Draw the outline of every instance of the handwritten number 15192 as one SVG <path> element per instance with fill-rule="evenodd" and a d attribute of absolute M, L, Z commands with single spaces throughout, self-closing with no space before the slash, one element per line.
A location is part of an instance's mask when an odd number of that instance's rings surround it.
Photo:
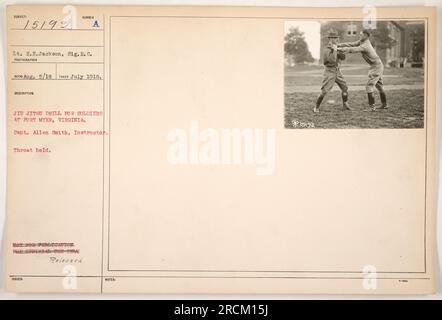
<path fill-rule="evenodd" d="M 52 20 L 41 20 L 43 21 L 36 20 L 30 21 L 32 20 L 27 20 L 25 25 L 23 29 L 26 30 L 53 30 L 57 25 L 59 29 L 63 29 L 67 28 L 69 24 L 65 21 L 61 20 L 62 21 Z"/>

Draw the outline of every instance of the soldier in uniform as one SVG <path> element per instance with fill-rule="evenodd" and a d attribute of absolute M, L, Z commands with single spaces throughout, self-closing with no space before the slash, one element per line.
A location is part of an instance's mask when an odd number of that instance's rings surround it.
<path fill-rule="evenodd" d="M 339 35 L 334 31 L 330 30 L 328 34 L 329 43 L 328 44 L 324 51 L 323 62 L 325 69 L 324 68 L 323 79 L 321 89 L 321 93 L 317 99 L 315 107 L 313 108 L 313 112 L 318 113 L 320 105 L 325 96 L 333 87 L 336 82 L 341 90 L 342 99 L 343 105 L 344 110 L 352 110 L 348 103 L 348 89 L 347 84 L 340 70 L 341 61 L 345 59 L 345 54 L 338 52 L 338 47 L 337 47 Z"/>
<path fill-rule="evenodd" d="M 360 32 L 360 38 L 357 42 L 341 43 L 338 44 L 338 48 L 339 52 L 350 53 L 361 53 L 364 60 L 369 64 L 368 81 L 366 85 L 366 89 L 368 100 L 369 110 L 376 111 L 374 95 L 374 88 L 376 87 L 379 92 L 382 105 L 379 109 L 386 109 L 388 108 L 386 95 L 383 86 L 383 78 L 382 80 L 384 66 L 372 45 L 369 39 L 370 33 L 367 29 Z"/>

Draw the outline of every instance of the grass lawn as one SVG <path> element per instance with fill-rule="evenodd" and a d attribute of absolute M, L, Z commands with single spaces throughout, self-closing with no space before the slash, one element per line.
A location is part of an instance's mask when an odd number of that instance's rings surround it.
<path fill-rule="evenodd" d="M 323 66 L 304 66 L 289 67 L 285 67 L 285 87 L 296 86 L 303 86 L 312 85 L 320 87 L 322 79 Z M 405 85 L 416 84 L 424 84 L 424 68 L 384 68 L 384 84 L 388 85 L 407 84 Z M 349 66 L 345 64 L 341 66 L 341 71 L 349 86 L 354 85 L 365 85 L 368 79 L 367 75 L 368 71 L 368 65 L 361 65 L 357 66 L 353 65 Z"/>
<path fill-rule="evenodd" d="M 343 111 L 340 92 L 336 91 L 328 93 L 321 106 L 319 113 L 313 113 L 312 109 L 315 103 L 318 94 L 306 93 L 297 93 L 285 94 L 285 128 L 301 127 L 298 125 L 293 126 L 294 122 L 313 124 L 315 128 L 423 128 L 424 122 L 424 90 L 392 90 L 387 92 L 387 96 L 390 108 L 386 110 L 378 110 L 374 112 L 363 111 L 367 105 L 366 91 L 354 91 L 349 93 L 349 102 L 354 111 Z M 379 96 L 376 92 L 376 105 L 380 106 Z M 334 99 L 334 103 L 328 102 Z"/>

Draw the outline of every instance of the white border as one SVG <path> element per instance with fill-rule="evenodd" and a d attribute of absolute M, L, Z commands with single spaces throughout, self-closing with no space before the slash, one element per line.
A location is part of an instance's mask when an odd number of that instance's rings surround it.
<path fill-rule="evenodd" d="M 423 296 L 409 295 L 405 296 L 395 295 L 384 296 L 380 295 L 355 295 L 351 296 L 325 295 L 200 295 L 137 295 L 63 294 L 13 294 L 4 292 L 4 254 L 4 231 L 6 179 L 6 96 L 6 5 L 17 4 L 46 4 L 61 5 L 60 1 L 54 0 L 43 0 L 11 1 L 5 0 L 0 5 L 0 41 L 1 45 L 0 56 L 0 193 L 0 300 L 8 299 L 165 299 L 256 299 L 383 299 L 433 299 L 442 300 L 442 259 L 442 239 L 441 232 L 437 232 L 438 266 L 438 285 L 437 294 L 429 296 Z M 300 0 L 273 0 L 242 0 L 237 1 L 231 0 L 220 1 L 204 0 L 197 1 L 183 0 L 144 1 L 102 0 L 89 1 L 85 0 L 66 1 L 62 4 L 89 5 L 174 5 L 241 6 L 270 6 L 293 7 L 361 7 L 365 5 L 384 6 L 392 6 L 392 0 L 327 0 L 311 0 L 307 2 Z M 395 0 L 394 6 L 418 6 L 425 5 L 438 7 L 438 24 L 437 51 L 442 52 L 442 3 L 438 0 Z M 442 219 L 440 205 L 442 201 L 442 192 L 438 188 L 438 199 L 436 229 L 442 232 Z M 440 155 L 441 145 L 440 140 L 442 133 L 441 112 L 437 112 L 438 117 L 437 121 L 438 155 Z M 437 66 L 437 88 L 441 88 L 442 63 Z M 437 89 L 437 108 L 440 110 L 442 98 Z M 442 177 L 441 165 L 438 165 L 438 178 Z"/>

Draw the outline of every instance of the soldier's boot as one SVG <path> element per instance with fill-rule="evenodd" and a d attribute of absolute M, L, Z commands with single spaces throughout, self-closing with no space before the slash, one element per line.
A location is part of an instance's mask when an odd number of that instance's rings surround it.
<path fill-rule="evenodd" d="M 380 95 L 380 99 L 382 104 L 380 108 L 378 109 L 388 109 L 388 107 L 386 95 L 384 91 L 380 91 L 379 93 Z"/>
<path fill-rule="evenodd" d="M 374 96 L 372 92 L 368 92 L 367 94 L 368 100 L 368 109 L 364 110 L 367 111 L 376 111 L 375 102 Z"/>
<path fill-rule="evenodd" d="M 346 110 L 353 110 L 350 106 L 348 102 L 348 93 L 346 92 L 342 92 L 343 109 Z"/>
<path fill-rule="evenodd" d="M 320 103 L 321 104 L 325 95 L 326 94 L 321 93 L 318 97 L 316 103 L 316 104 L 313 109 L 314 114 L 319 112 Z"/>
<path fill-rule="evenodd" d="M 348 102 L 344 102 L 343 105 L 344 110 L 350 110 L 350 111 L 355 109 L 351 108 Z"/>

